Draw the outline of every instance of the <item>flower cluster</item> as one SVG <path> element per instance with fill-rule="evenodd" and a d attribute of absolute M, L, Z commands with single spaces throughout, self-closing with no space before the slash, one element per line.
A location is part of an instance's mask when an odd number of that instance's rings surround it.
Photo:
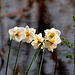
<path fill-rule="evenodd" d="M 10 39 L 11 40 L 12 39 L 18 42 L 20 42 L 22 40 L 24 42 L 30 43 L 31 41 L 31 45 L 34 46 L 35 49 L 39 47 L 38 46 L 43 42 L 43 47 L 42 45 L 41 49 L 46 48 L 48 48 L 48 50 L 53 52 L 53 49 L 57 47 L 57 44 L 61 43 L 60 34 L 62 33 L 60 31 L 54 28 L 48 29 L 47 29 L 43 32 L 45 32 L 45 36 L 43 39 L 42 34 L 43 33 L 35 34 L 36 33 L 36 29 L 32 28 L 29 28 L 29 26 L 24 27 L 26 28 L 22 27 L 15 27 L 11 29 L 9 29 Z"/>

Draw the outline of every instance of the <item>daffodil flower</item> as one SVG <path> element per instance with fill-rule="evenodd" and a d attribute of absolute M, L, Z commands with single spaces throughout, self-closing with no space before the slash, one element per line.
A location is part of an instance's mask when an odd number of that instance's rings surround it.
<path fill-rule="evenodd" d="M 52 29 L 47 29 L 43 32 L 45 32 L 45 35 L 46 39 L 52 39 L 53 37 L 60 36 L 61 32 L 58 30 L 54 28 L 50 28 Z"/>
<path fill-rule="evenodd" d="M 60 31 L 54 28 L 50 28 L 52 29 L 47 29 L 43 32 L 45 32 L 45 47 L 49 49 L 48 50 L 53 52 L 53 49 L 57 48 L 57 44 L 61 43 L 60 34 L 62 33 Z"/>
<path fill-rule="evenodd" d="M 33 40 L 35 35 L 36 29 L 32 28 L 28 28 L 30 27 L 28 26 L 25 27 L 25 32 L 23 33 L 27 36 L 25 37 L 27 38 L 23 39 L 23 42 L 25 42 L 29 43 Z"/>
<path fill-rule="evenodd" d="M 12 39 L 18 42 L 19 42 L 23 39 L 25 38 L 25 33 L 24 35 L 25 29 L 22 27 L 15 27 L 11 29 L 9 29 L 10 39 L 11 40 Z"/>
<path fill-rule="evenodd" d="M 34 49 L 37 49 L 38 47 L 41 43 L 42 41 L 43 43 L 44 38 L 42 37 L 42 33 L 38 33 L 40 34 L 36 34 L 34 40 L 31 44 L 33 47 L 34 45 Z M 41 48 L 43 48 L 44 44 L 43 45 Z"/>
<path fill-rule="evenodd" d="M 46 40 L 45 45 L 46 48 L 48 48 L 48 50 L 53 52 L 53 49 L 57 48 L 57 43 L 58 45 L 61 41 L 60 37 L 58 37 L 57 40 L 54 38 L 53 38 L 50 40 Z"/>

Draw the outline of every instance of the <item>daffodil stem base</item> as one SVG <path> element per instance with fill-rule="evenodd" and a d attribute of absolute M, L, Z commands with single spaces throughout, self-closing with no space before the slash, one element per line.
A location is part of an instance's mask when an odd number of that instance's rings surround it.
<path fill-rule="evenodd" d="M 28 69 L 26 75 L 29 75 L 29 73 L 33 63 L 35 60 L 40 51 L 43 44 L 42 42 L 41 44 L 38 48 L 37 51 L 36 51 L 34 56 Z"/>
<path fill-rule="evenodd" d="M 8 69 L 9 62 L 10 56 L 11 49 L 13 40 L 12 38 L 9 50 L 7 62 L 6 69 L 5 75 L 7 75 Z"/>
<path fill-rule="evenodd" d="M 42 51 L 42 53 L 40 65 L 38 75 L 40 75 L 41 70 L 43 61 L 44 51 Z"/>
<path fill-rule="evenodd" d="M 19 56 L 21 45 L 22 41 L 21 39 L 20 43 L 18 52 L 15 65 L 14 70 L 14 71 L 13 75 L 15 75 L 17 64 Z"/>

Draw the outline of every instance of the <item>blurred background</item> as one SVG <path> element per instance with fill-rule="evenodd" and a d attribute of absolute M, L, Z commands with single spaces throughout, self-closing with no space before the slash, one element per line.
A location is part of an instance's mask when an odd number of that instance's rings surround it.
<path fill-rule="evenodd" d="M 72 19 L 75 14 L 75 0 L 0 0 L 0 75 L 5 75 L 5 71 L 7 60 L 8 53 L 10 44 L 10 41 L 8 31 L 9 29 L 14 27 L 15 26 L 20 26 L 25 27 L 27 25 L 36 29 L 38 31 L 35 33 L 43 33 L 43 37 L 44 35 L 44 31 L 45 29 L 49 29 L 53 27 L 60 30 L 61 32 L 61 37 L 65 37 L 67 41 L 68 41 L 73 44 L 74 42 L 74 31 L 73 24 L 75 24 Z M 74 57 L 74 49 L 72 48 L 70 49 L 66 46 L 62 46 L 58 45 L 58 50 L 59 48 L 62 52 L 62 54 L 59 54 L 55 49 L 53 53 L 48 51 L 49 50 L 45 49 L 44 58 L 41 73 L 41 75 L 54 75 L 55 68 L 56 62 L 57 64 L 56 73 L 55 75 L 74 75 L 74 67 L 73 60 L 69 59 L 66 59 L 66 55 L 71 53 Z M 36 51 L 31 45 L 32 44 L 22 43 L 21 49 L 20 53 L 17 67 L 16 71 L 16 75 L 20 74 L 18 75 L 25 75 L 32 59 Z M 15 63 L 18 50 L 19 44 L 18 42 L 13 41 L 13 43 L 11 53 L 10 60 L 9 64 L 8 75 L 13 75 L 13 71 Z M 29 75 L 38 75 L 39 66 L 41 58 L 41 52 L 40 52 L 34 63 L 32 67 Z M 57 61 L 56 60 L 57 57 Z"/>

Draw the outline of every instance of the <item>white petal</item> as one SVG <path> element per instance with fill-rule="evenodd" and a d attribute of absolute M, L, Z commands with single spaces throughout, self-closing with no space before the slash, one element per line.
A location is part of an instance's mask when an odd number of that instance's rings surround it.
<path fill-rule="evenodd" d="M 29 26 L 26 26 L 25 28 L 25 32 L 29 32 Z"/>
<path fill-rule="evenodd" d="M 56 30 L 57 35 L 60 36 L 61 32 L 58 30 Z"/>
<path fill-rule="evenodd" d="M 13 30 L 15 29 L 9 29 L 9 31 L 8 31 L 10 35 L 13 35 L 15 31 Z"/>
<path fill-rule="evenodd" d="M 32 41 L 28 38 L 26 38 L 22 40 L 24 41 L 23 42 L 31 43 L 30 42 Z"/>
<path fill-rule="evenodd" d="M 53 52 L 53 48 L 51 47 L 49 47 L 51 48 L 48 50 Z"/>
<path fill-rule="evenodd" d="M 55 32 L 59 37 L 61 33 L 58 29 L 52 28 L 51 28 L 51 31 L 54 32 Z"/>
<path fill-rule="evenodd" d="M 55 44 L 52 45 L 53 48 L 57 48 L 57 45 Z"/>
<path fill-rule="evenodd" d="M 19 29 L 22 34 L 26 33 L 25 32 L 25 28 L 21 27 Z"/>
<path fill-rule="evenodd" d="M 50 31 L 51 30 L 47 29 L 43 32 L 45 32 L 45 35 L 49 35 L 50 33 Z"/>
<path fill-rule="evenodd" d="M 34 48 L 34 49 L 38 48 L 37 41 L 34 41 L 30 44 L 35 47 Z"/>
<path fill-rule="evenodd" d="M 56 36 L 55 40 L 55 44 L 57 44 L 61 43 L 61 40 L 59 36 Z"/>
<path fill-rule="evenodd" d="M 17 25 L 15 28 L 14 26 L 14 30 L 17 30 L 18 29 Z"/>
<path fill-rule="evenodd" d="M 30 28 L 30 32 L 35 33 L 36 31 L 36 29 L 32 28 Z"/>
<path fill-rule="evenodd" d="M 10 35 L 10 40 L 12 40 L 13 36 L 14 35 Z"/>
<path fill-rule="evenodd" d="M 22 38 L 18 37 L 15 37 L 15 41 L 19 42 L 23 39 Z"/>
<path fill-rule="evenodd" d="M 36 34 L 36 38 L 39 39 L 37 38 L 41 39 L 44 37 L 42 37 L 42 33 L 38 33 L 40 34 Z"/>

